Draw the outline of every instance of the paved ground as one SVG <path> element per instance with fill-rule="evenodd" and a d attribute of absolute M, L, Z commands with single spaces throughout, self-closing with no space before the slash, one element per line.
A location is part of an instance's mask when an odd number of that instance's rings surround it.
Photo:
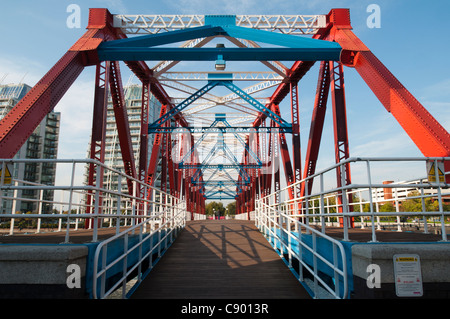
<path fill-rule="evenodd" d="M 219 221 L 190 221 L 181 234 L 133 295 L 132 298 L 144 299 L 148 298 L 155 299 L 194 299 L 198 298 L 217 299 L 239 298 L 254 299 L 310 299 L 309 295 L 252 222 L 231 220 Z"/>

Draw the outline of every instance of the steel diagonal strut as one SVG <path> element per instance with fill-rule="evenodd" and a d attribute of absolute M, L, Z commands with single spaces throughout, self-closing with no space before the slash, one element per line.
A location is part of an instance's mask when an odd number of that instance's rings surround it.
<path fill-rule="evenodd" d="M 423 106 L 399 81 L 364 44 L 351 30 L 350 15 L 348 9 L 334 9 L 330 17 L 331 22 L 335 25 L 332 40 L 338 42 L 343 47 L 341 60 L 346 66 L 355 68 L 359 74 L 376 96 L 389 113 L 390 112 L 420 150 L 424 156 L 431 157 L 445 157 L 450 155 L 450 134 Z M 450 162 L 445 162 L 446 169 L 450 169 Z M 447 181 L 450 182 L 450 178 L 447 174 Z"/>
<path fill-rule="evenodd" d="M 312 28 L 313 39 L 303 39 L 282 33 L 293 33 L 296 26 L 289 24 L 287 31 L 269 19 L 255 22 L 249 15 L 242 18 L 235 16 L 207 16 L 197 23 L 195 19 L 181 27 L 182 18 L 174 20 L 181 23 L 178 27 L 167 26 L 166 32 L 128 39 L 122 28 L 113 26 L 114 17 L 105 9 L 91 9 L 87 31 L 19 103 L 0 121 L 0 157 L 11 159 L 47 114 L 51 111 L 85 67 L 97 65 L 101 62 L 112 61 L 110 82 L 121 139 L 122 154 L 127 173 L 137 177 L 142 177 L 143 162 L 139 164 L 138 175 L 134 166 L 128 127 L 117 63 L 122 60 L 145 85 L 150 84 L 150 91 L 162 104 L 167 106 L 167 117 L 164 122 L 155 124 L 169 132 L 169 118 L 182 127 L 190 127 L 181 111 L 195 99 L 195 95 L 176 107 L 153 72 L 143 61 L 149 59 L 205 61 L 217 60 L 220 54 L 224 60 L 249 61 L 294 61 L 292 67 L 285 72 L 276 68 L 286 78 L 278 86 L 266 106 L 254 103 L 249 97 L 241 96 L 260 112 L 252 127 L 264 127 L 265 119 L 269 118 L 274 126 L 283 126 L 283 121 L 266 110 L 280 111 L 278 106 L 289 93 L 293 93 L 292 97 L 294 133 L 296 140 L 298 131 L 297 92 L 292 89 L 317 61 L 330 61 L 331 66 L 342 65 L 355 68 L 386 109 L 392 114 L 424 155 L 431 157 L 450 156 L 450 135 L 356 36 L 352 31 L 349 9 L 334 9 L 326 16 L 322 16 L 320 26 L 312 22 L 301 28 Z M 249 164 L 249 151 L 253 148 L 244 146 L 244 153 L 239 164 L 246 177 L 239 175 L 237 185 L 247 182 L 247 175 L 251 183 L 237 189 L 237 202 L 239 211 L 249 213 L 254 206 L 256 184 L 261 187 L 261 193 L 267 192 L 272 174 L 258 174 L 256 165 Z M 339 79 L 335 78 L 332 83 L 333 107 L 335 117 L 336 161 L 348 157 L 348 138 L 344 121 L 345 101 L 340 86 Z M 203 175 L 200 171 L 192 181 L 196 167 L 184 169 L 183 174 L 172 174 L 172 185 L 183 185 L 187 207 L 192 213 L 205 205 L 201 193 L 206 195 L 206 190 L 195 184 L 203 182 Z M 243 39 L 238 48 L 184 48 L 162 47 L 179 41 L 189 41 L 193 44 L 197 38 L 209 39 L 218 36 Z M 287 181 L 291 183 L 300 172 L 298 163 L 299 157 L 295 158 L 294 172 L 289 172 L 290 158 L 283 131 L 278 140 L 284 162 Z M 320 142 L 326 102 L 326 97 L 322 96 L 315 108 L 314 118 L 319 123 L 310 129 L 314 140 Z M 314 171 L 319 147 L 308 145 L 304 176 L 308 176 Z M 350 172 L 344 167 L 337 178 L 343 185 L 350 182 Z M 93 137 L 97 143 L 93 155 L 101 159 L 101 145 L 97 135 L 98 131 L 93 130 Z M 320 76 L 323 95 L 329 92 L 328 73 Z M 262 42 L 270 45 L 243 47 L 246 40 L 250 43 Z M 191 163 L 198 163 L 198 153 L 190 154 Z M 150 172 L 153 166 L 148 168 L 147 176 L 156 174 L 156 169 Z M 333 72 L 336 76 L 341 70 L 327 68 L 328 72 Z M 309 185 L 302 189 L 302 194 L 310 193 Z M 166 150 L 171 146 L 167 138 L 163 146 Z M 170 157 L 166 166 L 170 179 Z M 146 132 L 142 129 L 141 136 L 145 141 Z M 261 138 L 261 153 L 265 141 Z M 210 168 L 214 168 L 214 163 L 206 163 Z M 225 86 L 233 89 L 230 81 Z M 209 192 L 214 197 L 222 194 Z M 450 163 L 445 163 L 446 169 L 450 168 Z M 262 29 L 280 32 L 276 34 Z M 188 136 L 189 140 L 193 143 L 193 136 Z M 272 150 L 274 155 L 279 150 Z"/>

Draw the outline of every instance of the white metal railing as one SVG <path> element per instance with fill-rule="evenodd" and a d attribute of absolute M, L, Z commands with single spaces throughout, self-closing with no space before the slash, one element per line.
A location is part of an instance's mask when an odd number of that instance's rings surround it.
<path fill-rule="evenodd" d="M 120 298 L 127 298 L 142 281 L 151 270 L 154 263 L 154 254 L 156 259 L 160 258 L 169 247 L 175 239 L 180 229 L 184 228 L 186 220 L 186 214 L 184 203 L 173 206 L 158 214 L 147 219 L 139 224 L 132 227 L 113 237 L 103 241 L 98 245 L 94 256 L 93 277 L 93 288 L 92 292 L 95 299 L 101 299 L 106 298 L 122 286 Z M 114 281 L 107 286 L 107 279 L 114 276 Z M 110 253 L 114 256 L 108 260 L 108 253 Z M 131 238 L 137 239 L 131 243 Z"/>
<path fill-rule="evenodd" d="M 348 284 L 346 258 L 346 254 L 342 243 L 307 225 L 303 224 L 297 219 L 268 205 L 262 200 L 258 200 L 255 219 L 255 224 L 268 239 L 276 250 L 280 250 L 280 256 L 284 258 L 287 254 L 288 267 L 293 268 L 293 257 L 299 262 L 299 266 L 296 275 L 299 281 L 305 283 L 305 278 L 304 269 L 313 276 L 313 283 L 311 289 L 314 298 L 319 298 L 323 294 L 319 292 L 319 286 L 324 287 L 328 294 L 335 298 L 342 299 L 347 298 L 348 292 Z M 325 240 L 331 245 L 332 256 L 326 256 L 317 249 L 318 245 L 317 242 L 318 238 Z M 319 273 L 323 269 L 324 265 L 331 271 L 334 281 L 334 285 L 331 285 L 325 281 Z M 305 230 L 311 234 L 310 242 L 303 237 L 302 230 Z M 311 259 L 309 263 L 304 258 L 308 253 Z M 323 264 L 320 269 L 319 263 Z M 298 231 L 291 231 L 295 229 Z"/>
<path fill-rule="evenodd" d="M 299 35 L 314 34 L 321 28 L 326 27 L 326 15 L 237 15 L 235 19 L 236 26 L 239 26 L 276 32 Z M 155 34 L 160 32 L 177 30 L 202 26 L 205 24 L 205 16 L 201 15 L 114 15 L 114 27 L 121 28 L 124 33 L 131 34 Z"/>
<path fill-rule="evenodd" d="M 287 213 L 291 216 L 303 219 L 306 225 L 316 225 L 324 234 L 327 227 L 338 221 L 343 230 L 344 240 L 349 240 L 348 230 L 353 219 L 355 227 L 371 227 L 372 243 L 377 241 L 376 231 L 381 229 L 392 228 L 402 232 L 403 225 L 412 225 L 416 228 L 423 228 L 423 232 L 429 232 L 430 220 L 440 228 L 434 230 L 441 235 L 442 241 L 447 241 L 447 233 L 446 222 L 450 215 L 450 205 L 445 204 L 445 200 L 450 200 L 450 189 L 445 177 L 448 173 L 439 173 L 438 169 L 434 170 L 435 175 L 424 178 L 415 179 L 410 182 L 392 182 L 383 185 L 383 181 L 391 180 L 396 173 L 407 170 L 414 171 L 421 170 L 425 173 L 427 163 L 431 163 L 442 170 L 442 164 L 450 158 L 351 158 L 322 171 L 270 195 L 262 199 L 264 203 L 276 209 Z M 352 184 L 338 187 L 336 181 L 336 170 L 345 171 L 347 164 L 352 174 Z M 314 180 L 314 190 L 309 194 L 306 186 L 304 196 L 299 196 L 297 190 Z M 407 205 L 409 201 L 415 201 L 417 208 L 413 210 Z M 390 204 L 391 210 L 382 209 L 384 204 Z M 401 221 L 408 218 L 416 219 L 409 222 Z M 384 196 L 385 190 L 390 196 Z"/>
<path fill-rule="evenodd" d="M 65 242 L 69 242 L 72 231 L 78 229 L 79 224 L 92 230 L 92 242 L 98 241 L 99 231 L 103 228 L 115 227 L 116 234 L 120 233 L 124 227 L 130 227 L 139 223 L 142 219 L 156 215 L 180 203 L 179 199 L 150 186 L 119 171 L 111 168 L 95 160 L 85 159 L 66 160 L 62 159 L 0 159 L 0 163 L 3 168 L 7 165 L 52 163 L 57 165 L 57 172 L 65 172 L 67 178 L 60 178 L 52 185 L 45 185 L 23 181 L 14 178 L 10 181 L 5 175 L 5 168 L 0 175 L 0 207 L 5 208 L 0 213 L 1 226 L 10 228 L 0 228 L 4 234 L 12 235 L 20 231 L 20 226 L 17 222 L 18 218 L 36 222 L 26 228 L 26 233 L 39 233 L 45 231 L 65 231 Z M 118 189 L 109 189 L 102 187 L 99 178 L 94 186 L 86 186 L 86 166 L 92 164 L 96 166 L 96 176 L 100 176 L 101 169 L 104 173 L 113 174 L 118 181 Z M 22 202 L 33 202 L 35 208 L 29 212 L 20 212 L 20 206 Z M 137 188 L 142 188 L 143 192 L 151 194 L 150 199 L 140 197 L 136 192 Z M 123 190 L 130 181 L 135 191 L 132 195 Z M 42 195 L 46 191 L 55 192 L 51 199 L 44 199 Z M 52 213 L 45 213 L 42 208 L 45 204 L 50 206 Z M 24 191 L 35 191 L 35 196 L 25 196 Z M 48 230 L 43 229 L 44 220 Z M 90 202 L 87 202 L 88 194 L 90 194 Z"/>
<path fill-rule="evenodd" d="M 326 235 L 327 227 L 338 226 L 342 228 L 344 242 L 349 240 L 349 231 L 351 227 L 371 227 L 371 242 L 377 242 L 377 230 L 389 229 L 401 232 L 406 226 L 410 232 L 413 225 L 415 231 L 429 232 L 431 217 L 437 233 L 441 235 L 441 241 L 447 242 L 447 224 L 450 218 L 450 192 L 444 163 L 450 158 L 351 158 L 271 194 L 256 201 L 255 222 L 274 247 L 291 265 L 293 257 L 300 263 L 298 277 L 301 282 L 304 268 L 314 277 L 313 293 L 316 298 L 320 286 L 336 298 L 347 298 L 348 289 L 345 253 L 341 242 Z M 320 255 L 318 242 L 321 238 L 331 246 L 333 259 Z M 352 183 L 346 186 L 343 173 L 341 187 L 336 181 L 338 169 L 344 173 L 348 168 L 352 173 Z M 427 172 L 427 176 L 406 182 L 394 182 L 401 176 L 417 175 L 419 171 Z M 319 263 L 323 263 L 320 272 L 326 267 L 334 283 L 330 285 L 322 279 L 317 268 Z M 314 181 L 314 184 L 310 195 L 307 186 Z M 310 253 L 309 260 L 302 255 L 306 250 Z M 247 219 L 248 214 L 242 214 L 243 219 Z M 320 249 L 323 251 L 323 240 Z M 302 188 L 304 194 L 300 197 Z"/>

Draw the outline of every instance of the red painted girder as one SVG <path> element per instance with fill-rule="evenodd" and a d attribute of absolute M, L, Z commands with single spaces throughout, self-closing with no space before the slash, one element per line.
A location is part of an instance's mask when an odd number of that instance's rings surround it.
<path fill-rule="evenodd" d="M 62 97 L 66 92 L 70 86 L 77 78 L 84 68 L 82 53 L 71 51 L 65 54 L 55 65 L 28 93 L 9 113 L 0 121 L 0 158 L 12 158 L 18 151 L 39 124 L 48 113 L 52 111 Z"/>
<path fill-rule="evenodd" d="M 323 129 L 330 86 L 329 65 L 329 61 L 323 61 L 320 68 L 315 100 L 311 122 L 310 132 L 306 154 L 303 176 L 304 180 L 315 173 Z M 311 194 L 313 183 L 313 179 L 307 182 L 308 188 L 308 194 Z M 306 194 L 305 183 L 302 183 L 301 192 L 301 197 Z"/>
<path fill-rule="evenodd" d="M 294 173 L 291 162 L 287 143 L 285 133 L 283 132 L 278 132 L 278 137 L 281 157 L 283 162 L 284 170 L 287 186 L 289 186 L 296 182 L 295 181 Z M 272 110 L 276 114 L 280 117 L 280 112 L 278 104 L 274 104 Z M 291 187 L 289 190 L 289 195 L 290 199 L 294 199 L 294 191 Z"/>
<path fill-rule="evenodd" d="M 391 113 L 420 150 L 425 157 L 441 157 L 450 156 L 450 134 L 444 128 L 393 75 L 375 56 L 372 52 L 360 52 L 358 55 L 355 68 L 377 97 L 384 106 L 387 111 Z"/>
<path fill-rule="evenodd" d="M 295 83 L 291 83 L 291 107 L 292 129 L 292 149 L 293 161 L 294 181 L 297 182 L 301 180 L 301 150 L 300 127 L 299 99 L 298 94 L 298 87 Z M 295 194 L 297 197 L 300 193 L 300 185 L 295 186 Z"/>
<path fill-rule="evenodd" d="M 150 85 L 148 81 L 142 83 L 141 113 L 140 141 L 139 157 L 138 176 L 139 181 L 145 181 L 147 165 L 148 147 L 148 118 L 150 99 Z M 140 187 L 140 195 L 144 197 L 144 190 L 142 184 Z"/>
<path fill-rule="evenodd" d="M 335 160 L 337 164 L 349 158 L 350 157 L 349 148 L 347 122 L 346 108 L 345 91 L 343 67 L 342 63 L 335 63 L 330 60 L 330 73 L 331 91 L 333 115 L 335 150 Z M 347 163 L 336 168 L 337 188 L 351 184 L 351 177 L 350 164 Z M 343 213 L 343 200 L 344 198 L 340 190 L 338 193 L 338 211 Z M 354 227 L 354 222 L 353 218 L 349 218 L 349 227 Z M 351 203 L 352 199 L 351 194 L 346 199 L 349 204 Z M 343 219 L 340 217 L 340 225 L 343 226 Z M 350 210 L 353 209 L 351 205 L 346 205 Z"/>
<path fill-rule="evenodd" d="M 160 152 L 162 140 L 162 133 L 156 133 L 154 138 L 151 155 L 147 171 L 146 183 L 151 186 L 155 185 L 154 184 L 154 180 L 156 173 L 156 167 L 157 165 Z M 160 117 L 164 115 L 166 113 L 167 107 L 166 105 L 162 105 L 160 112 Z"/>
<path fill-rule="evenodd" d="M 125 102 L 120 70 L 119 63 L 118 61 L 112 61 L 110 64 L 110 85 L 111 95 L 116 123 L 121 152 L 123 161 L 125 174 L 137 179 L 134 157 L 128 120 L 127 109 Z M 131 180 L 127 180 L 129 193 L 132 194 L 133 189 Z"/>
<path fill-rule="evenodd" d="M 417 146 L 424 156 L 429 157 L 450 156 L 450 135 L 421 104 L 380 61 L 351 30 L 349 10 L 345 9 L 336 9 L 330 12 L 330 20 L 333 25 L 330 35 L 331 39 L 340 44 L 343 50 L 341 56 L 341 60 L 344 65 L 355 68 L 360 75 L 381 102 L 388 112 L 392 114 Z"/>
<path fill-rule="evenodd" d="M 106 126 L 107 107 L 108 99 L 109 67 L 109 62 L 98 63 L 96 67 L 96 74 L 94 100 L 93 115 L 91 140 L 90 149 L 90 158 L 98 161 L 104 163 L 105 154 Z M 98 185 L 101 189 L 103 185 L 104 168 L 100 168 L 97 172 L 97 165 L 93 163 L 89 163 L 88 180 L 88 186 L 97 186 L 97 179 L 98 181 Z M 88 190 L 86 200 L 87 203 L 92 203 L 92 205 L 95 198 L 92 190 Z M 85 219 L 85 229 L 92 227 L 93 219 Z M 93 205 L 86 206 L 86 213 L 91 213 L 92 211 Z M 102 206 L 102 199 L 100 196 L 98 206 L 100 210 Z M 102 222 L 99 219 L 99 224 Z"/>

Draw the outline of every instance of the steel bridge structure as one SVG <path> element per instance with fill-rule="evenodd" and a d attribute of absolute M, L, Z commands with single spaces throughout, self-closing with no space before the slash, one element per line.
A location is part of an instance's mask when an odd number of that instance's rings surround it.
<path fill-rule="evenodd" d="M 333 118 L 335 157 L 335 175 L 338 213 L 345 213 L 348 218 L 339 218 L 340 227 L 352 228 L 354 222 L 351 210 L 355 205 L 349 188 L 352 184 L 350 164 L 360 161 L 351 158 L 347 125 L 345 68 L 354 68 L 385 108 L 398 122 L 424 156 L 437 162 L 441 157 L 445 171 L 450 171 L 450 134 L 397 79 L 353 32 L 349 9 L 333 9 L 326 15 L 130 15 L 112 14 L 106 9 L 90 9 L 87 31 L 0 122 L 0 159 L 11 160 L 42 120 L 54 108 L 85 68 L 95 67 L 95 89 L 87 189 L 87 203 L 85 212 L 86 228 L 96 227 L 96 219 L 86 217 L 90 215 L 101 216 L 102 199 L 95 190 L 103 187 L 108 97 L 112 99 L 115 119 L 129 197 L 136 202 L 136 216 L 144 216 L 155 192 L 151 190 L 157 179 L 161 179 L 160 205 L 167 207 L 184 204 L 183 208 L 192 217 L 205 215 L 206 200 L 236 200 L 236 215 L 247 220 L 256 210 L 269 212 L 267 217 L 257 217 L 257 224 L 262 225 L 276 209 L 272 202 L 280 204 L 284 200 L 283 212 L 290 212 L 282 218 L 290 223 L 307 222 L 302 218 L 289 218 L 309 206 L 314 181 L 322 175 L 316 169 L 329 98 Z M 135 161 L 121 75 L 121 61 L 142 84 L 142 103 L 139 160 Z M 320 66 L 307 146 L 301 146 L 299 91 L 300 82 L 317 62 Z M 151 95 L 162 104 L 158 120 L 149 123 L 148 111 Z M 290 112 L 281 112 L 280 105 L 286 99 Z M 150 146 L 147 137 L 154 134 L 154 142 Z M 306 147 L 306 158 L 301 158 L 302 147 Z M 268 232 L 272 231 L 270 226 L 261 226 Z M 161 164 L 161 174 L 156 173 Z"/>
<path fill-rule="evenodd" d="M 112 96 L 121 152 L 126 174 L 153 186 L 158 158 L 162 154 L 162 186 L 172 195 L 186 199 L 189 210 L 203 213 L 207 198 L 236 199 L 239 213 L 252 212 L 257 199 L 279 189 L 281 176 L 274 164 L 279 158 L 283 165 L 284 177 L 288 186 L 315 173 L 328 98 L 331 94 L 336 164 L 350 157 L 348 136 L 344 76 L 344 67 L 354 68 L 375 94 L 387 111 L 391 113 L 426 157 L 442 157 L 450 155 L 450 135 L 375 56 L 352 31 L 349 9 L 333 9 L 326 15 L 307 16 L 195 15 L 113 15 L 106 9 L 91 9 L 86 32 L 0 123 L 0 158 L 12 158 L 47 113 L 51 111 L 84 69 L 91 66 L 96 67 L 95 96 L 90 158 L 103 162 L 105 152 L 105 114 L 108 92 Z M 134 163 L 119 61 L 124 61 L 126 65 L 142 83 L 142 109 L 139 163 Z M 300 137 L 298 84 L 315 63 L 321 63 L 306 155 L 302 167 Z M 153 123 L 148 123 L 147 109 L 151 93 L 162 103 L 160 118 Z M 351 184 L 350 169 L 342 169 L 336 178 L 339 185 Z M 290 119 L 281 117 L 279 104 L 285 99 L 290 99 Z M 193 60 L 194 71 L 176 72 L 170 70 L 181 62 L 191 69 Z M 301 195 L 311 191 L 312 182 L 293 189 Z M 148 134 L 155 134 L 156 138 L 148 158 Z M 91 165 L 88 184 L 95 185 L 95 166 Z M 253 60 L 265 66 L 265 71 L 245 70 L 254 67 Z M 240 62 L 237 71 L 228 70 L 234 61 Z M 147 195 L 129 185 L 129 193 L 136 191 L 143 197 Z M 224 95 L 212 94 L 219 89 L 229 93 Z M 260 97 L 271 88 L 275 89 L 269 96 Z M 151 69 L 145 61 L 158 62 Z M 237 84 L 253 83 L 243 89 Z M 286 60 L 294 63 L 287 67 Z M 272 179 L 275 189 L 271 189 Z"/>

